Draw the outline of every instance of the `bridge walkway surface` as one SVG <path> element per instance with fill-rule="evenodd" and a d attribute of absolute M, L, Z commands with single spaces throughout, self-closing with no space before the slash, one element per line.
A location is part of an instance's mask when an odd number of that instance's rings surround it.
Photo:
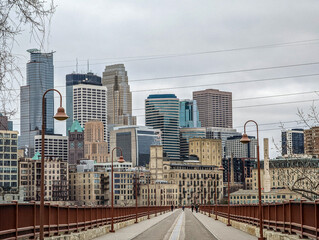
<path fill-rule="evenodd" d="M 184 212 L 180 209 L 159 216 L 118 230 L 114 233 L 109 233 L 105 235 L 94 239 L 97 240 L 126 240 L 130 239 L 137 240 L 147 239 L 158 240 L 194 240 L 199 239 L 204 240 L 208 239 L 215 240 L 255 240 L 255 237 L 234 228 L 227 226 L 223 223 L 200 213 L 193 212 L 189 209 L 185 209 Z"/>

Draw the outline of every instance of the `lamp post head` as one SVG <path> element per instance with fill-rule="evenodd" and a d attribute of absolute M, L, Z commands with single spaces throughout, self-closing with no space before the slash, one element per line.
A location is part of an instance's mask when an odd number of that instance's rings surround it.
<path fill-rule="evenodd" d="M 54 116 L 55 119 L 61 121 L 68 119 L 69 117 L 67 116 L 63 107 L 59 107 L 56 114 Z"/>
<path fill-rule="evenodd" d="M 245 132 L 242 136 L 242 138 L 240 140 L 241 143 L 246 144 L 250 142 L 250 139 L 249 139 L 247 134 Z"/>
<path fill-rule="evenodd" d="M 119 157 L 118 163 L 119 162 L 120 163 L 124 163 L 125 161 L 122 155 Z"/>

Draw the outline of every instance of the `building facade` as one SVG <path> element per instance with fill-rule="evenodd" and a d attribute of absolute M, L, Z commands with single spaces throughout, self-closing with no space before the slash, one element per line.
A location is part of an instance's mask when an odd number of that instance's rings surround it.
<path fill-rule="evenodd" d="M 66 134 L 68 134 L 74 120 L 73 113 L 73 87 L 74 85 L 83 84 L 99 86 L 102 86 L 101 79 L 102 78 L 90 72 L 86 74 L 75 73 L 69 74 L 66 75 L 66 113 L 69 117 L 66 121 Z"/>
<path fill-rule="evenodd" d="M 207 90 L 197 91 L 193 92 L 193 99 L 197 101 L 197 104 L 199 112 L 199 118 L 202 127 L 212 127 L 231 128 L 233 127 L 232 110 L 232 92 L 227 92 L 221 91 L 214 89 L 205 89 Z"/>
<path fill-rule="evenodd" d="M 17 153 L 18 141 L 18 132 L 16 131 L 0 130 L 0 187 L 4 190 L 13 190 L 18 188 L 18 157 Z"/>
<path fill-rule="evenodd" d="M 45 146 L 45 157 L 50 157 L 57 158 L 66 163 L 68 163 L 68 138 L 67 136 L 57 135 L 45 135 L 45 140 L 44 138 Z M 41 146 L 42 136 L 40 135 L 36 135 L 34 141 L 35 151 L 41 154 L 42 150 L 41 151 Z"/>
<path fill-rule="evenodd" d="M 110 144 L 110 149 L 117 147 L 121 147 L 125 161 L 133 163 L 133 166 L 145 166 L 149 164 L 150 152 L 150 146 L 155 145 L 161 145 L 161 131 L 157 129 L 153 129 L 152 127 L 138 126 L 121 126 L 117 127 L 114 127 L 110 134 L 111 143 Z M 120 154 L 118 150 L 118 155 Z"/>
<path fill-rule="evenodd" d="M 304 154 L 304 133 L 303 129 L 294 129 L 290 130 L 282 131 L 281 135 L 282 139 L 281 143 L 282 145 L 282 155 L 285 156 L 290 156 L 298 154 Z"/>
<path fill-rule="evenodd" d="M 180 103 L 180 127 L 183 128 L 200 128 L 201 126 L 201 124 L 199 120 L 199 114 L 196 100 L 181 100 Z"/>
<path fill-rule="evenodd" d="M 206 129 L 204 128 L 180 128 L 180 158 L 181 160 L 185 160 L 189 159 L 189 140 L 193 138 L 205 138 L 206 136 Z"/>
<path fill-rule="evenodd" d="M 132 116 L 132 96 L 128 82 L 127 72 L 125 68 L 124 64 L 116 64 L 114 65 L 106 66 L 103 75 L 102 83 L 107 89 L 107 121 L 109 125 L 136 125 L 136 117 Z"/>
<path fill-rule="evenodd" d="M 102 122 L 97 120 L 92 120 L 85 123 L 84 138 L 84 155 L 86 159 L 94 160 L 97 162 L 107 162 L 108 160 L 108 143 L 104 141 L 105 134 L 104 127 L 104 126 Z"/>
<path fill-rule="evenodd" d="M 149 95 L 145 102 L 145 120 L 146 126 L 149 126 L 155 129 L 160 129 L 162 134 L 162 142 L 164 153 L 172 160 L 180 160 L 180 150 L 179 127 L 179 99 L 173 94 L 155 94 L 153 95 Z"/>
<path fill-rule="evenodd" d="M 235 136 L 227 138 L 226 143 L 226 157 L 229 158 L 232 156 L 235 158 L 244 158 L 248 159 L 252 158 L 256 159 L 256 153 L 257 139 L 254 138 L 256 137 L 248 136 L 250 140 L 249 144 L 244 144 L 240 142 L 241 136 Z"/>
<path fill-rule="evenodd" d="M 34 153 L 34 136 L 40 134 L 40 130 L 42 129 L 42 98 L 45 91 L 54 87 L 54 75 L 53 56 L 53 52 L 49 53 L 42 53 L 40 50 L 34 49 L 27 50 L 30 54 L 30 60 L 27 64 L 27 72 L 26 76 L 27 80 L 26 86 L 22 86 L 20 89 L 20 122 L 21 130 L 19 140 L 19 148 L 28 149 L 26 152 L 30 158 Z M 45 104 L 45 128 L 47 134 L 54 134 L 54 122 L 53 118 L 54 112 L 54 101 L 53 92 L 46 93 Z"/>
<path fill-rule="evenodd" d="M 241 136 L 242 134 L 238 132 L 237 131 L 236 129 L 228 128 L 211 127 L 207 127 L 206 130 L 206 138 L 211 139 L 218 139 L 222 140 L 222 151 L 223 153 L 222 155 L 225 159 L 226 155 L 226 140 L 230 137 L 237 136 Z"/>
<path fill-rule="evenodd" d="M 45 158 L 44 173 L 45 171 L 45 180 L 44 184 L 45 188 L 44 197 L 45 201 L 68 201 L 68 166 L 67 162 L 63 162 L 58 158 Z M 39 201 L 40 199 L 41 170 L 41 155 L 37 152 L 33 158 L 25 158 L 19 159 L 19 186 L 23 189 L 24 193 L 24 197 L 26 201 Z"/>
<path fill-rule="evenodd" d="M 217 139 L 192 138 L 189 141 L 189 155 L 196 155 L 202 165 L 218 166 L 218 167 L 222 166 L 222 145 L 221 140 Z"/>
<path fill-rule="evenodd" d="M 105 86 L 91 85 L 83 84 L 73 85 L 73 121 L 76 120 L 79 122 L 82 127 L 84 127 L 86 122 L 93 120 L 98 120 L 102 122 L 104 127 L 104 141 L 107 141 L 107 91 Z"/>
<path fill-rule="evenodd" d="M 84 130 L 81 126 L 77 120 L 75 120 L 71 126 L 69 130 L 69 135 L 68 133 L 69 138 L 69 142 L 68 151 L 69 149 L 68 159 L 69 165 L 74 165 L 78 164 L 80 160 L 84 158 Z"/>
<path fill-rule="evenodd" d="M 304 146 L 305 154 L 316 157 L 319 157 L 319 127 L 313 127 L 310 129 L 304 130 Z"/>

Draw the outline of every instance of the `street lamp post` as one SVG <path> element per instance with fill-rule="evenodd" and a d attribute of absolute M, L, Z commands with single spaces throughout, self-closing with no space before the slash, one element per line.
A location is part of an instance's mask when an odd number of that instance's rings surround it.
<path fill-rule="evenodd" d="M 227 176 L 228 184 L 228 221 L 227 226 L 231 226 L 230 221 L 230 175 L 229 173 L 230 169 L 229 171 L 230 167 L 230 158 L 228 161 L 228 172 Z M 233 158 L 233 154 L 231 157 L 231 161 Z"/>
<path fill-rule="evenodd" d="M 253 120 L 248 120 L 244 125 L 244 133 L 240 141 L 241 142 L 245 144 L 249 143 L 250 141 L 247 134 L 246 133 L 246 127 L 247 123 L 251 122 L 255 124 L 256 125 L 257 135 L 257 157 L 258 183 L 258 188 L 259 206 L 259 213 L 260 237 L 257 239 L 262 240 L 264 239 L 263 234 L 263 224 L 262 211 L 261 192 L 261 182 L 260 171 L 260 167 L 259 148 L 259 140 L 258 123 Z"/>
<path fill-rule="evenodd" d="M 54 89 L 49 89 L 43 94 L 42 101 L 42 129 L 41 133 L 42 137 L 41 142 L 41 172 L 40 199 L 40 240 L 44 240 L 44 182 L 45 178 L 44 173 L 44 164 L 45 152 L 44 154 L 45 148 L 45 140 L 44 142 L 45 134 L 45 128 L 46 130 L 45 122 L 46 124 L 45 117 L 46 108 L 45 101 L 45 97 L 48 92 L 53 91 L 57 92 L 60 96 L 60 106 L 57 110 L 57 112 L 54 116 L 55 119 L 61 121 L 66 120 L 68 117 L 65 112 L 64 108 L 62 106 L 62 96 L 60 92 L 58 90 Z"/>
<path fill-rule="evenodd" d="M 121 155 L 118 161 L 119 163 L 123 163 L 124 161 L 123 155 L 122 153 L 122 149 L 119 147 L 114 147 L 112 150 L 112 154 L 111 163 L 112 161 L 111 168 L 111 176 L 112 180 L 111 185 L 111 228 L 110 232 L 115 232 L 114 227 L 114 185 L 114 177 L 113 160 L 113 153 L 115 149 L 119 149 L 121 151 Z"/>
<path fill-rule="evenodd" d="M 138 179 L 137 174 L 137 168 L 136 166 L 135 177 L 135 223 L 138 223 L 138 210 L 137 205 L 138 207 L 137 200 L 138 195 L 137 192 L 137 183 Z"/>
<path fill-rule="evenodd" d="M 215 220 L 218 220 L 217 215 L 217 183 L 215 180 Z"/>
<path fill-rule="evenodd" d="M 147 180 L 148 190 L 148 219 L 150 219 L 149 207 L 150 205 L 150 193 L 149 184 L 150 178 L 150 174 L 146 175 L 148 176 Z"/>

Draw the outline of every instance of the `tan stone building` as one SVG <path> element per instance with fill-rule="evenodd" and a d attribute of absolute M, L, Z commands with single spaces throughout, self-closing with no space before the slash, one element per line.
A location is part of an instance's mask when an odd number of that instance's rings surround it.
<path fill-rule="evenodd" d="M 266 192 L 262 191 L 262 202 L 265 203 L 270 203 L 281 202 L 289 200 L 300 200 L 302 196 L 299 194 L 291 191 L 287 189 L 274 189 L 269 192 Z M 258 190 L 245 190 L 241 189 L 237 191 L 230 194 L 230 203 L 233 204 L 257 204 L 259 201 L 258 194 Z"/>
<path fill-rule="evenodd" d="M 69 182 L 70 190 L 70 201 L 74 201 L 77 205 L 104 205 L 108 204 L 109 196 L 109 177 L 108 173 L 102 172 L 96 172 L 82 172 L 70 173 L 70 178 Z"/>
<path fill-rule="evenodd" d="M 152 146 L 151 149 L 150 168 L 151 180 L 164 181 L 165 183 L 177 186 L 178 191 L 177 198 L 178 205 L 189 205 L 195 202 L 202 204 L 215 201 L 215 185 L 216 189 L 217 200 L 223 198 L 223 172 L 221 168 L 211 165 L 204 165 L 197 161 L 189 161 L 179 162 L 163 161 L 162 146 Z"/>
<path fill-rule="evenodd" d="M 319 171 L 319 159 L 309 158 L 288 158 L 286 159 L 278 159 L 269 161 L 269 171 L 270 185 L 270 189 L 276 189 L 283 188 L 294 189 L 292 188 L 304 189 L 307 191 L 318 191 L 315 186 L 319 183 L 318 177 Z M 258 189 L 257 168 L 255 167 L 252 171 L 252 190 Z M 261 186 L 263 190 L 265 187 L 265 180 L 264 161 L 261 161 Z M 305 192 L 303 193 L 306 195 L 309 193 Z M 311 193 L 309 196 L 311 197 Z"/>
<path fill-rule="evenodd" d="M 222 166 L 222 141 L 218 139 L 212 139 L 196 138 L 193 138 L 189 139 L 189 155 L 196 155 L 199 159 L 202 165 L 207 165 Z"/>
<path fill-rule="evenodd" d="M 45 164 L 44 168 L 45 174 L 45 195 L 44 197 L 45 201 L 68 201 L 68 164 L 58 158 L 51 158 L 49 159 L 45 159 Z M 25 196 L 25 201 L 32 201 L 30 200 L 39 201 L 40 199 L 40 194 L 41 172 L 41 157 L 39 153 L 36 153 L 32 159 L 28 158 L 23 158 L 19 159 L 19 186 L 23 189 Z"/>
<path fill-rule="evenodd" d="M 304 151 L 306 155 L 315 156 L 315 157 L 319 157 L 319 127 L 313 127 L 310 129 L 304 130 Z"/>
<path fill-rule="evenodd" d="M 85 123 L 84 138 L 84 156 L 86 159 L 90 159 L 95 161 L 98 162 L 107 162 L 108 160 L 108 143 L 104 141 L 104 126 L 102 122 L 97 120 L 92 120 Z"/>

